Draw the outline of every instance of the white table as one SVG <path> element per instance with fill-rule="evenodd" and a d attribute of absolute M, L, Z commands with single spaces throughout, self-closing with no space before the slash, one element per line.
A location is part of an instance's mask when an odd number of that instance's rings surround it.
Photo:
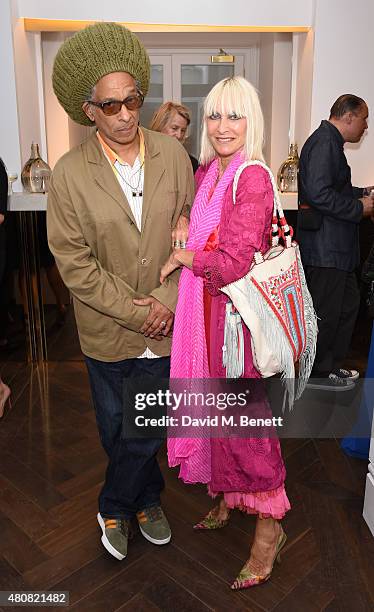
<path fill-rule="evenodd" d="M 14 193 L 10 196 L 8 196 L 8 210 L 14 212 L 47 211 L 47 194 L 41 193 Z"/>
<path fill-rule="evenodd" d="M 13 193 L 8 199 L 8 210 L 17 212 L 34 210 L 41 211 L 47 211 L 47 195 L 45 194 Z M 297 210 L 297 193 L 280 193 L 281 204 L 284 210 Z"/>
<path fill-rule="evenodd" d="M 284 210 L 297 210 L 298 208 L 298 194 L 296 193 L 280 193 L 280 198 L 281 204 Z"/>

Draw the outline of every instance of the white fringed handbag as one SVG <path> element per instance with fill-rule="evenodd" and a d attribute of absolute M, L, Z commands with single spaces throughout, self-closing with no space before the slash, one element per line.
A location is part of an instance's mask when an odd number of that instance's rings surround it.
<path fill-rule="evenodd" d="M 220 289 L 232 300 L 226 306 L 225 333 L 223 351 L 223 363 L 228 378 L 240 377 L 244 371 L 244 349 L 242 326 L 242 320 L 250 330 L 254 365 L 264 378 L 280 373 L 286 381 L 289 397 L 289 406 L 301 395 L 309 378 L 315 357 L 317 334 L 317 318 L 314 310 L 311 296 L 307 287 L 300 256 L 298 244 L 292 240 L 292 231 L 287 224 L 281 205 L 277 188 L 271 170 L 263 163 L 258 161 L 244 162 L 236 172 L 233 184 L 233 198 L 235 206 L 237 185 L 242 172 L 247 166 L 260 165 L 268 172 L 273 186 L 274 200 L 271 247 L 266 253 L 256 252 L 250 270 L 246 276 Z M 299 377 L 296 395 L 294 389 L 295 369 L 294 364 L 299 361 Z M 284 246 L 279 244 L 279 236 L 283 238 Z"/>

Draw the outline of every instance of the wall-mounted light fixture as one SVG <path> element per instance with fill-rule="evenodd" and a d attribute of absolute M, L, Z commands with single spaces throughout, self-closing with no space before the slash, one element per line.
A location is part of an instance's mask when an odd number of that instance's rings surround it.
<path fill-rule="evenodd" d="M 234 63 L 235 59 L 235 56 L 233 55 L 228 54 L 224 49 L 220 48 L 219 53 L 216 55 L 212 55 L 211 58 L 211 63 Z"/>

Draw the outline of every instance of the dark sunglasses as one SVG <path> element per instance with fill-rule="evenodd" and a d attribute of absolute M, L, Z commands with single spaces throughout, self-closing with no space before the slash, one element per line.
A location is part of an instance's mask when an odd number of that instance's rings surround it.
<path fill-rule="evenodd" d="M 143 105 L 144 97 L 142 93 L 138 93 L 128 97 L 123 100 L 112 100 L 101 102 L 97 102 L 89 99 L 89 103 L 95 105 L 93 106 L 99 107 L 106 116 L 112 116 L 118 114 L 121 110 L 123 104 L 127 109 L 131 111 L 139 109 Z"/>

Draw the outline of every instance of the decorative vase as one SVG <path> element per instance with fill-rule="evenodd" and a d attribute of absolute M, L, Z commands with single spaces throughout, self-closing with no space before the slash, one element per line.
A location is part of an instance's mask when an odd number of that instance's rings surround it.
<path fill-rule="evenodd" d="M 9 196 L 13 194 L 13 183 L 17 180 L 18 176 L 18 174 L 16 173 L 10 173 L 12 174 L 8 174 L 8 194 Z"/>
<path fill-rule="evenodd" d="M 25 190 L 32 193 L 44 193 L 48 192 L 49 182 L 51 174 L 51 169 L 48 164 L 41 159 L 39 151 L 39 145 L 36 143 L 32 143 L 31 148 L 31 156 L 24 166 L 22 171 L 21 178 L 22 184 Z"/>
<path fill-rule="evenodd" d="M 288 157 L 281 165 L 278 172 L 277 179 L 278 187 L 281 192 L 298 192 L 298 187 L 297 180 L 298 174 L 299 160 L 297 144 L 291 144 Z"/>

